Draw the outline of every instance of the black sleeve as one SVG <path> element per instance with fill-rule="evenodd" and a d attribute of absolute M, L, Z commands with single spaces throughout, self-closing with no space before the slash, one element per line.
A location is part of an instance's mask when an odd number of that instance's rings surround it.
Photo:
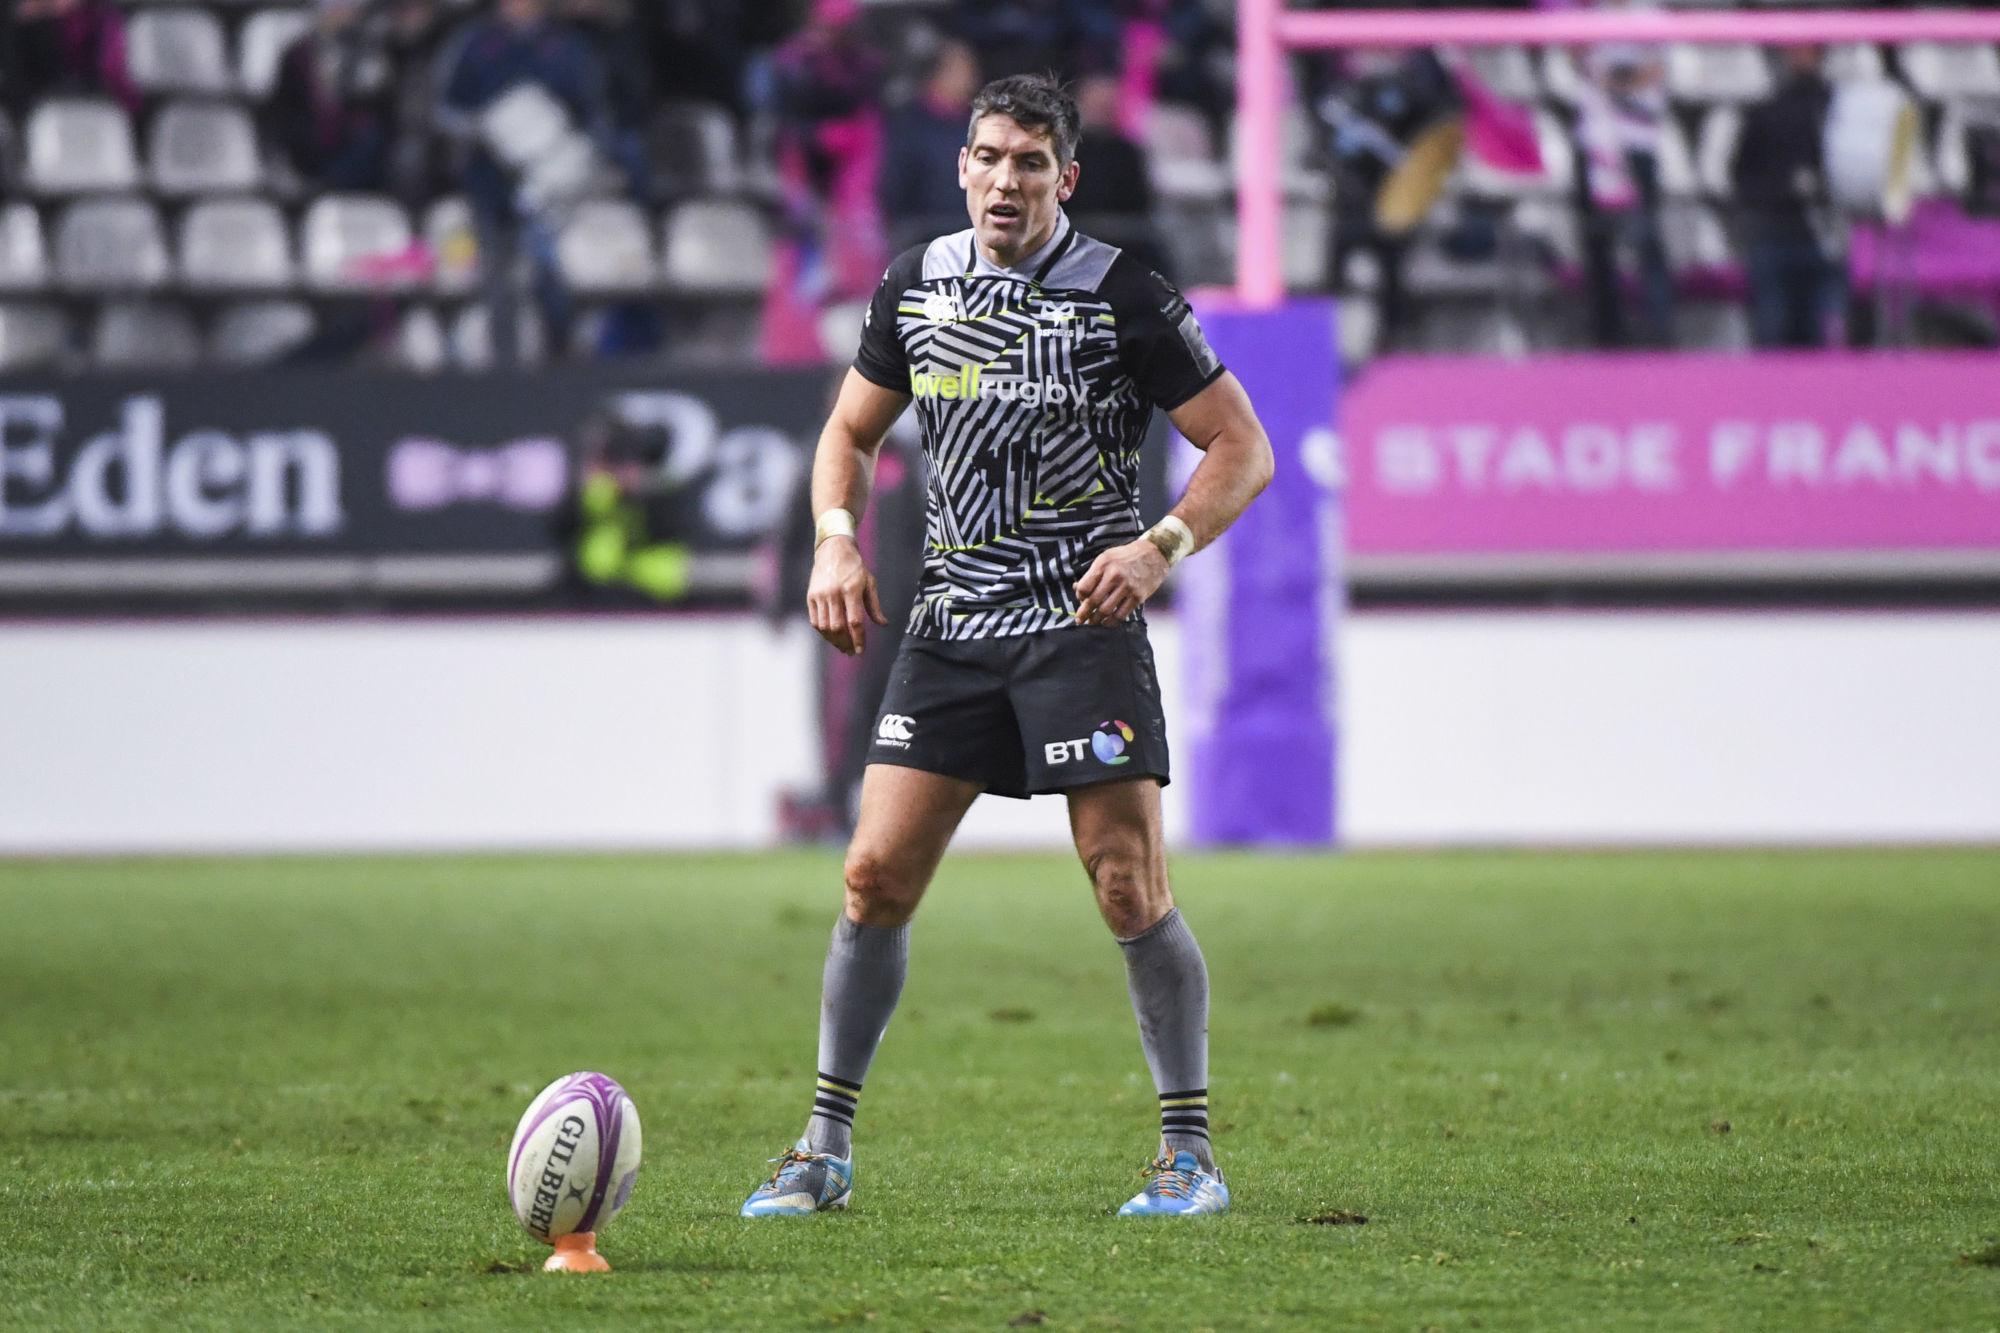
<path fill-rule="evenodd" d="M 1168 412 L 1181 406 L 1222 375 L 1225 368 L 1207 343 L 1190 305 L 1174 285 L 1157 272 L 1148 271 L 1128 252 L 1119 256 L 1106 276 L 1103 289 L 1114 309 L 1121 362 L 1143 395 Z"/>
<path fill-rule="evenodd" d="M 905 291 L 917 284 L 921 276 L 925 246 L 920 245 L 902 254 L 891 264 L 868 307 L 860 345 L 853 368 L 871 382 L 881 387 L 904 393 L 910 392 L 910 366 L 898 329 L 898 309 Z"/>

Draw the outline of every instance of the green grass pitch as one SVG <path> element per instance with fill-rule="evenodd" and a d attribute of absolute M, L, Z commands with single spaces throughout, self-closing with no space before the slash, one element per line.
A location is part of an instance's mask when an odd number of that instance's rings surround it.
<path fill-rule="evenodd" d="M 1115 950 L 1067 857 L 950 857 L 914 930 L 912 979 L 860 1104 L 856 1206 L 847 1216 L 747 1222 L 734 1214 L 763 1164 L 796 1134 L 810 1098 L 818 974 L 837 898 L 835 856 L 0 862 L 0 1324 L 19 1327 L 423 1327 L 880 1328 L 1995 1329 L 2000 1312 L 2000 850 L 1180 857 L 1175 882 L 1213 971 L 1213 1112 L 1237 1207 L 1223 1219 L 1124 1220 L 1108 1211 L 1136 1189 L 1157 1123 Z M 581 1067 L 623 1080 L 644 1116 L 647 1158 L 630 1208 L 601 1238 L 611 1276 L 547 1276 L 503 1197 L 503 1149 L 533 1090 Z"/>

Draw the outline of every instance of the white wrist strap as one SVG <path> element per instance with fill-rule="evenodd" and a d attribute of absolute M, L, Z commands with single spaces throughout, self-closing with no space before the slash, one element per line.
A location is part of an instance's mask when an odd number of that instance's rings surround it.
<path fill-rule="evenodd" d="M 832 508 L 819 515 L 815 522 L 815 550 L 828 539 L 835 536 L 855 537 L 857 529 L 856 520 L 850 512 L 842 508 Z"/>
<path fill-rule="evenodd" d="M 1172 514 L 1163 518 L 1144 534 L 1145 538 L 1153 542 L 1167 558 L 1171 569 L 1194 550 L 1195 543 L 1194 535 L 1185 522 Z"/>

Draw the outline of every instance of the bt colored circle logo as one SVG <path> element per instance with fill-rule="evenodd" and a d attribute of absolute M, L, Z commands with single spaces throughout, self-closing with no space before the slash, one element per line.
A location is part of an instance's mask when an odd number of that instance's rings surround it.
<path fill-rule="evenodd" d="M 1091 745 L 1094 756 L 1101 762 L 1108 765 L 1121 765 L 1129 762 L 1131 757 L 1126 751 L 1128 747 L 1135 739 L 1135 733 L 1129 725 L 1120 720 L 1103 722 L 1091 737 Z"/>

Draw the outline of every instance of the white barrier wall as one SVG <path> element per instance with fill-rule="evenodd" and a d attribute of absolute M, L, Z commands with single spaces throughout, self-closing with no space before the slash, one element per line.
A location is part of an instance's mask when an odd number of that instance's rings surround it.
<path fill-rule="evenodd" d="M 775 836 L 778 792 L 809 782 L 817 746 L 810 691 L 813 646 L 802 626 L 780 633 L 749 617 L 63 624 L 0 625 L 0 853 L 261 850 L 762 846 Z M 1375 614 L 1352 616 L 1342 639 L 1342 823 L 1352 843 L 1990 840 L 2000 838 L 2000 614 Z M 975 806 L 960 841 L 985 846 L 1060 844 L 1067 836 L 1062 802 L 984 799 Z M 1179 682 L 1178 635 L 1164 616 L 1153 634 L 1171 714 Z M 1185 783 L 1167 790 L 1169 834 L 1186 829 Z"/>

